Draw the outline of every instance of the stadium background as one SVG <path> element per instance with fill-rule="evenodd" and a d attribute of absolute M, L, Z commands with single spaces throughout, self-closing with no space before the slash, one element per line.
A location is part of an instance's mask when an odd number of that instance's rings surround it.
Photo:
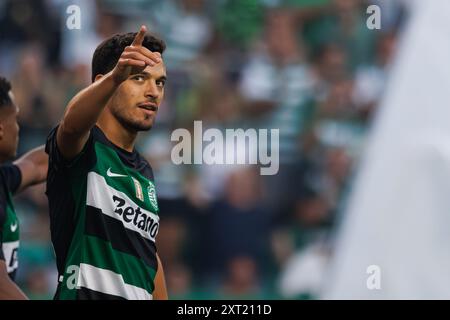
<path fill-rule="evenodd" d="M 19 154 L 45 142 L 46 135 L 61 117 L 68 101 L 81 89 L 90 84 L 90 62 L 93 50 L 101 40 L 115 33 L 135 31 L 142 23 L 165 40 L 168 48 L 164 56 L 168 73 L 165 101 L 159 111 L 156 127 L 140 136 L 139 149 L 148 159 L 154 170 L 161 213 L 161 227 L 158 238 L 159 253 L 164 264 L 170 298 L 205 299 L 231 298 L 272 299 L 306 299 L 317 298 L 324 283 L 335 243 L 335 232 L 340 222 L 359 159 L 363 153 L 368 133 L 387 80 L 390 64 L 405 17 L 405 9 L 399 1 L 318 0 L 133 0 L 128 1 L 0 0 L 0 74 L 11 79 L 16 99 L 21 109 Z M 171 147 L 170 134 L 176 128 L 192 129 L 194 120 L 203 120 L 203 127 L 226 128 L 280 128 L 280 172 L 274 176 L 260 176 L 257 168 L 244 166 L 173 165 L 170 158 Z M 57 278 L 49 231 L 47 203 L 43 185 L 28 190 L 16 198 L 16 207 L 21 223 L 21 243 L 18 282 L 31 299 L 50 299 L 54 292 Z M 382 30 L 369 30 L 366 25 L 368 4 L 378 4 L 382 9 Z M 81 8 L 81 30 L 68 30 L 66 8 L 73 3 Z"/>

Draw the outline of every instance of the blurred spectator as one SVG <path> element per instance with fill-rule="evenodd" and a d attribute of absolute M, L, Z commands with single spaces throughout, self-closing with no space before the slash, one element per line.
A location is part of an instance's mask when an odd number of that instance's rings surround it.
<path fill-rule="evenodd" d="M 265 177 L 265 183 L 270 186 L 270 192 L 264 200 L 266 204 L 274 213 L 278 214 L 289 206 L 292 195 L 293 187 L 289 178 L 292 174 L 292 166 L 298 159 L 300 155 L 297 141 L 298 137 L 304 130 L 304 122 L 309 109 L 314 81 L 311 66 L 307 63 L 303 44 L 296 36 L 299 29 L 294 13 L 286 8 L 276 8 L 267 11 L 263 37 L 259 38 L 254 50 L 250 54 L 247 64 L 243 68 L 240 86 L 241 92 L 246 101 L 246 105 L 249 122 L 256 128 L 271 128 L 279 130 L 280 169 L 278 174 L 272 177 Z"/>
<path fill-rule="evenodd" d="M 329 260 L 329 253 L 323 244 L 317 244 L 313 243 L 303 250 L 295 253 L 289 260 L 280 276 L 279 283 L 279 290 L 283 298 L 294 299 L 317 299 L 326 279 L 326 275 L 325 275 L 327 264 Z"/>
<path fill-rule="evenodd" d="M 169 267 L 165 269 L 165 273 L 168 292 L 170 299 L 187 299 L 194 298 L 192 295 L 192 276 L 190 270 L 185 266 L 181 264 L 167 264 Z"/>
<path fill-rule="evenodd" d="M 377 41 L 376 59 L 371 65 L 363 65 L 358 68 L 355 75 L 355 83 L 353 93 L 353 101 L 364 114 L 365 118 L 370 118 L 371 114 L 376 106 L 385 88 L 389 71 L 390 62 L 396 45 L 396 36 L 391 33 L 385 33 L 380 36 Z"/>
<path fill-rule="evenodd" d="M 227 183 L 224 197 L 211 205 L 206 230 L 208 236 L 205 240 L 205 262 L 209 267 L 210 274 L 215 276 L 223 274 L 225 268 L 236 256 L 245 255 L 251 257 L 257 264 L 262 266 L 265 260 L 268 247 L 268 243 L 267 238 L 261 235 L 268 234 L 270 225 L 268 213 L 265 209 L 261 202 L 263 193 L 257 169 L 253 167 L 245 167 L 232 173 Z"/>
<path fill-rule="evenodd" d="M 262 290 L 259 284 L 259 274 L 257 264 L 253 258 L 246 256 L 236 256 L 227 263 L 227 268 L 226 277 L 222 287 L 221 298 L 244 299 L 262 299 L 264 298 Z"/>
<path fill-rule="evenodd" d="M 162 10 L 155 10 L 154 18 L 155 18 L 158 30 L 165 35 L 164 39 L 167 44 L 167 50 L 165 53 L 165 62 L 170 68 L 177 69 L 184 69 L 188 67 L 187 63 L 195 59 L 201 52 L 208 43 L 212 34 L 210 19 L 206 14 L 206 2 L 203 0 L 185 0 L 177 1 L 169 0 L 161 3 L 159 7 Z"/>
<path fill-rule="evenodd" d="M 375 32 L 367 28 L 364 2 L 357 0 L 332 0 L 329 8 L 320 15 L 309 21 L 306 21 L 304 27 L 304 34 L 306 43 L 311 49 L 311 53 L 314 54 L 322 46 L 329 43 L 335 42 L 344 47 L 348 57 L 347 64 L 348 68 L 354 70 L 356 66 L 372 61 L 373 57 Z"/>

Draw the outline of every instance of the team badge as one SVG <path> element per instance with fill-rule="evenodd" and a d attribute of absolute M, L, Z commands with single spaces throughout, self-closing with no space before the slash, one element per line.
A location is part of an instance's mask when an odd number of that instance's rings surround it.
<path fill-rule="evenodd" d="M 156 195 L 156 191 L 155 187 L 153 183 L 149 181 L 149 185 L 147 188 L 148 195 L 150 202 L 155 209 L 158 210 L 158 207 Z"/>

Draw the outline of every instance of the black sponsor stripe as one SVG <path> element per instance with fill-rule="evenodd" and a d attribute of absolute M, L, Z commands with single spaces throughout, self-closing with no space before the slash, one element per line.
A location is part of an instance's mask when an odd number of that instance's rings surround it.
<path fill-rule="evenodd" d="M 77 300 L 128 300 L 120 296 L 112 295 L 100 292 L 83 287 L 79 288 L 81 289 L 77 289 Z"/>
<path fill-rule="evenodd" d="M 113 218 L 102 213 L 101 209 L 90 206 L 86 206 L 86 211 L 85 234 L 98 237 L 103 240 L 110 242 L 114 249 L 134 256 L 139 259 L 143 259 L 144 263 L 155 270 L 157 270 L 156 247 L 152 241 L 141 236 L 138 232 L 125 228 L 121 221 Z"/>

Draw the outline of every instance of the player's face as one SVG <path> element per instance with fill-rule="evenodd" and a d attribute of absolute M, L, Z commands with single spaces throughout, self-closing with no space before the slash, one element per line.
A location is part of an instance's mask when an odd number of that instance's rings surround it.
<path fill-rule="evenodd" d="M 19 109 L 14 102 L 14 98 L 11 92 L 9 94 L 13 103 L 7 106 L 2 106 L 0 110 L 0 158 L 3 160 L 14 158 L 16 156 L 19 138 L 19 126 L 17 121 Z"/>
<path fill-rule="evenodd" d="M 151 129 L 155 120 L 156 114 L 164 96 L 164 89 L 166 78 L 165 65 L 161 62 L 154 66 L 148 66 L 141 72 L 131 76 L 119 86 L 112 98 L 109 106 L 112 114 L 125 128 L 137 131 L 146 131 Z"/>

